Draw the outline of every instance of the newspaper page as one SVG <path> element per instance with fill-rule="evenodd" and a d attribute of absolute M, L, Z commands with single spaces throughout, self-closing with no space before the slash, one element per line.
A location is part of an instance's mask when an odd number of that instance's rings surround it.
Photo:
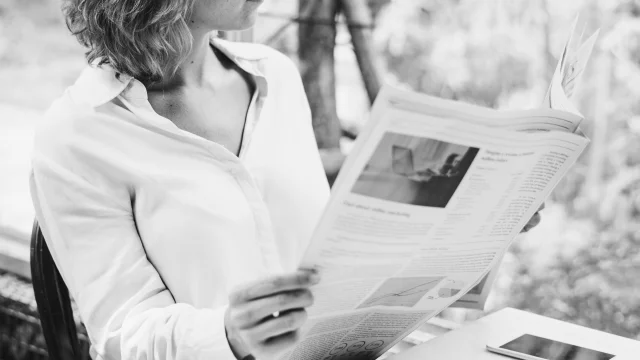
<path fill-rule="evenodd" d="M 349 357 L 372 359 L 378 357 L 430 318 L 455 302 L 472 288 L 495 266 L 511 242 L 584 149 L 589 140 L 570 131 L 552 131 L 558 128 L 576 128 L 581 120 L 574 114 L 546 109 L 539 111 L 508 113 L 466 105 L 385 87 L 377 97 L 369 124 L 359 137 L 334 186 L 332 195 L 301 264 L 301 268 L 315 268 L 321 273 L 322 282 L 314 287 L 315 304 L 308 309 L 309 320 L 302 330 L 302 341 L 279 359 L 329 360 Z M 526 128 L 545 128 L 549 131 L 529 132 Z"/>
<path fill-rule="evenodd" d="M 571 100 L 580 84 L 582 76 L 589 60 L 599 33 L 599 29 L 583 43 L 582 38 L 583 30 L 578 37 L 577 25 L 579 19 L 575 18 L 569 38 L 566 43 L 542 105 L 550 109 L 561 110 L 581 116 Z M 498 266 L 482 279 L 466 294 L 455 303 L 451 307 L 478 309 L 484 309 L 488 297 L 494 280 L 499 269 L 499 261 Z M 578 127 L 565 129 L 565 131 L 578 132 Z M 526 131 L 535 131 L 533 128 Z"/>
<path fill-rule="evenodd" d="M 575 113 L 579 113 L 571 100 L 576 91 L 579 87 L 583 73 L 587 65 L 599 34 L 599 28 L 595 33 L 582 43 L 582 31 L 578 37 L 577 25 L 579 21 L 577 17 L 572 26 L 572 30 L 562 53 L 543 103 L 543 106 L 551 109 L 562 110 Z"/>

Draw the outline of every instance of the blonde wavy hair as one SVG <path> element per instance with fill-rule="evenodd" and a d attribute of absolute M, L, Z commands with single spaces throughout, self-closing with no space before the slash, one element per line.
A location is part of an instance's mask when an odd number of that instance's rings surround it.
<path fill-rule="evenodd" d="M 81 44 L 87 48 L 86 56 L 88 63 L 94 63 L 97 59 L 98 65 L 108 64 L 119 73 L 131 76 L 146 84 L 157 82 L 166 76 L 173 76 L 191 49 L 193 39 L 186 22 L 189 16 L 195 0 L 63 0 L 62 9 L 68 28 Z"/>

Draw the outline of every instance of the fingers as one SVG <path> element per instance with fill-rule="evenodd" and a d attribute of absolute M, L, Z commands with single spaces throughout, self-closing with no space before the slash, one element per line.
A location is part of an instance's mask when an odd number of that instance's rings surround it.
<path fill-rule="evenodd" d="M 521 232 L 521 233 L 525 233 L 529 231 L 540 224 L 541 220 L 541 216 L 540 212 L 545 209 L 546 206 L 544 202 L 540 205 L 540 206 L 538 210 L 524 227 Z"/>
<path fill-rule="evenodd" d="M 307 314 L 305 310 L 301 309 L 295 309 L 282 314 L 276 318 L 269 318 L 257 326 L 247 329 L 239 331 L 243 339 L 243 341 L 248 347 L 250 352 L 256 358 L 271 358 L 273 354 L 277 354 L 293 346 L 299 339 L 299 330 L 304 324 L 307 319 Z"/>
<path fill-rule="evenodd" d="M 536 212 L 529 222 L 528 225 L 532 228 L 538 225 L 541 221 L 541 214 Z"/>
<path fill-rule="evenodd" d="M 270 318 L 257 326 L 249 330 L 249 338 L 260 342 L 292 332 L 293 332 L 301 328 L 307 319 L 307 312 L 303 309 L 295 309 L 282 314 L 276 318 Z"/>
<path fill-rule="evenodd" d="M 534 215 L 525 226 L 522 231 L 523 232 L 527 232 L 538 225 L 541 221 L 541 216 L 538 212 L 534 214 Z"/>
<path fill-rule="evenodd" d="M 291 274 L 277 276 L 264 280 L 262 280 L 241 290 L 232 293 L 230 297 L 230 305 L 237 305 L 272 295 L 277 293 L 305 288 L 307 288 L 319 282 L 319 276 L 315 271 L 301 270 Z"/>
<path fill-rule="evenodd" d="M 268 353 L 277 354 L 283 352 L 283 351 L 292 347 L 300 340 L 300 335 L 299 331 L 294 331 L 271 338 L 264 342 L 263 346 L 268 349 Z"/>
<path fill-rule="evenodd" d="M 305 309 L 313 304 L 313 297 L 309 287 L 318 283 L 320 279 L 318 273 L 312 270 L 301 270 L 294 273 L 273 277 L 257 282 L 231 294 L 229 307 L 225 316 L 225 327 L 230 344 L 234 347 L 251 354 L 258 358 L 268 358 L 282 350 L 290 347 L 298 341 L 299 331 L 307 319 L 307 314 Z M 271 316 L 276 313 L 280 316 Z"/>
<path fill-rule="evenodd" d="M 295 309 L 300 309 L 310 307 L 314 301 L 312 293 L 307 289 L 300 289 L 279 293 L 275 295 L 255 300 L 243 305 L 232 313 L 232 317 L 235 324 L 241 329 L 245 329 L 256 325 L 277 312 L 282 314 Z"/>

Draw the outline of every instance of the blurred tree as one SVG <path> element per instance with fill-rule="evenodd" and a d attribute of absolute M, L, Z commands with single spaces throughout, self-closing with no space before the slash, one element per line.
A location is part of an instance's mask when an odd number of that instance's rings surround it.
<path fill-rule="evenodd" d="M 620 0 L 617 6 L 617 10 L 622 13 L 627 13 L 632 16 L 636 17 L 640 17 L 640 1 L 636 0 Z"/>
<path fill-rule="evenodd" d="M 336 20 L 342 11 L 351 35 L 351 39 L 367 93 L 372 103 L 380 88 L 380 71 L 373 52 L 371 34 L 375 16 L 390 0 L 299 0 L 298 52 L 303 83 L 308 97 L 312 114 L 314 130 L 329 182 L 333 183 L 345 158 L 340 148 L 340 140 L 343 135 L 354 137 L 350 132 L 342 129 L 337 113 L 335 87 L 335 66 L 334 51 L 336 43 Z"/>
<path fill-rule="evenodd" d="M 542 98 L 557 60 L 555 56 L 566 39 L 568 28 L 577 13 L 590 25 L 586 33 L 595 25 L 602 28 L 598 49 L 591 60 L 577 101 L 586 118 L 582 127 L 587 136 L 602 138 L 592 145 L 552 194 L 548 208 L 549 213 L 540 229 L 515 242 L 504 262 L 495 289 L 496 307 L 508 305 L 622 335 L 640 339 L 640 172 L 640 64 L 640 1 L 585 0 L 568 2 L 513 0 L 496 1 L 468 0 L 451 1 L 419 0 L 408 2 L 393 2 L 379 13 L 375 35 L 377 49 L 382 55 L 388 78 L 402 86 L 441 97 L 457 99 L 493 107 L 517 107 L 536 106 Z M 598 181 L 587 181 L 587 175 L 595 177 Z M 595 169 L 593 161 L 597 161 L 603 165 Z M 591 196 L 596 185 L 600 189 Z"/>
<path fill-rule="evenodd" d="M 298 33 L 299 44 L 298 49 L 302 78 L 313 116 L 313 124 L 316 137 L 319 148 L 324 149 L 339 148 L 339 142 L 341 134 L 341 129 L 336 109 L 335 86 L 335 68 L 334 53 L 336 32 L 335 21 L 338 11 L 338 0 L 299 0 L 300 17 L 311 21 L 304 21 L 299 24 Z"/>
<path fill-rule="evenodd" d="M 636 84 L 640 76 L 640 41 L 640 26 L 638 1 L 626 1 L 613 8 L 606 0 L 590 2 L 584 9 L 588 18 L 601 18 L 602 33 L 599 49 L 591 64 L 582 95 L 582 106 L 588 119 L 583 124 L 584 131 L 602 139 L 593 143 L 567 178 L 561 182 L 552 196 L 552 200 L 560 205 L 561 224 L 552 230 L 557 240 L 552 245 L 558 249 L 549 249 L 541 267 L 542 250 L 535 250 L 535 239 L 515 243 L 512 249 L 513 266 L 507 266 L 506 275 L 510 279 L 506 297 L 510 305 L 620 335 L 640 339 L 640 189 L 640 125 L 638 118 L 640 107 L 636 99 L 640 92 Z M 596 182 L 587 177 L 597 177 Z M 611 57 L 611 49 L 617 56 Z M 599 167 L 594 162 L 603 163 Z"/>
<path fill-rule="evenodd" d="M 523 45 L 513 32 L 523 33 L 531 29 L 524 27 L 500 6 L 500 2 L 458 1 L 449 2 L 426 0 L 394 3 L 380 21 L 377 33 L 378 47 L 383 54 L 388 71 L 400 82 L 416 90 L 440 97 L 463 100 L 493 107 L 497 106 L 504 95 L 529 86 L 530 61 L 528 56 L 532 51 L 523 50 Z"/>
<path fill-rule="evenodd" d="M 367 0 L 367 4 L 371 12 L 371 15 L 374 20 L 375 21 L 380 13 L 386 6 L 390 4 L 391 0 Z"/>
<path fill-rule="evenodd" d="M 373 12 L 365 0 L 347 0 L 340 3 L 349 29 L 354 50 L 368 96 L 370 101 L 373 102 L 379 91 L 381 86 L 380 72 L 376 57 L 373 53 L 372 40 L 371 40 L 374 21 L 374 16 Z M 379 5 L 379 3 L 374 4 Z"/>

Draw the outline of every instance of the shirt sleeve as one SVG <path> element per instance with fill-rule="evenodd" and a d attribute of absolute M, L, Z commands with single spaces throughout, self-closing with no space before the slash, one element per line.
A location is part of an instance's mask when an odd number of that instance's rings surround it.
<path fill-rule="evenodd" d="M 299 80 L 298 94 L 301 107 L 302 118 L 301 124 L 302 128 L 300 132 L 299 141 L 300 143 L 299 148 L 304 154 L 307 160 L 308 168 L 308 180 L 313 187 L 316 194 L 321 197 L 322 210 L 327 201 L 330 193 L 330 188 L 320 154 L 316 139 L 312 122 L 312 116 L 308 100 L 301 80 Z M 300 74 L 296 73 L 298 80 Z"/>
<path fill-rule="evenodd" d="M 93 178 L 89 179 L 70 169 L 65 156 L 50 157 L 50 153 L 34 151 L 30 186 L 37 217 L 53 257 L 76 303 L 92 344 L 92 356 L 96 359 L 154 359 L 158 360 L 207 359 L 235 359 L 227 340 L 224 325 L 225 308 L 197 309 L 187 304 L 176 303 L 157 271 L 148 259 L 137 231 L 129 197 L 124 198 L 120 189 L 111 189 Z"/>
<path fill-rule="evenodd" d="M 304 172 L 308 175 L 304 182 L 320 200 L 321 209 L 323 210 L 329 197 L 330 189 L 320 154 L 314 131 L 312 115 L 309 103 L 300 74 L 295 64 L 287 57 L 281 54 L 284 64 L 287 69 L 283 71 L 289 74 L 291 81 L 291 91 L 293 103 L 298 105 L 300 118 L 294 119 L 297 126 L 294 138 L 299 143 L 296 147 L 296 151 L 300 151 L 305 160 L 303 163 L 307 167 Z"/>

